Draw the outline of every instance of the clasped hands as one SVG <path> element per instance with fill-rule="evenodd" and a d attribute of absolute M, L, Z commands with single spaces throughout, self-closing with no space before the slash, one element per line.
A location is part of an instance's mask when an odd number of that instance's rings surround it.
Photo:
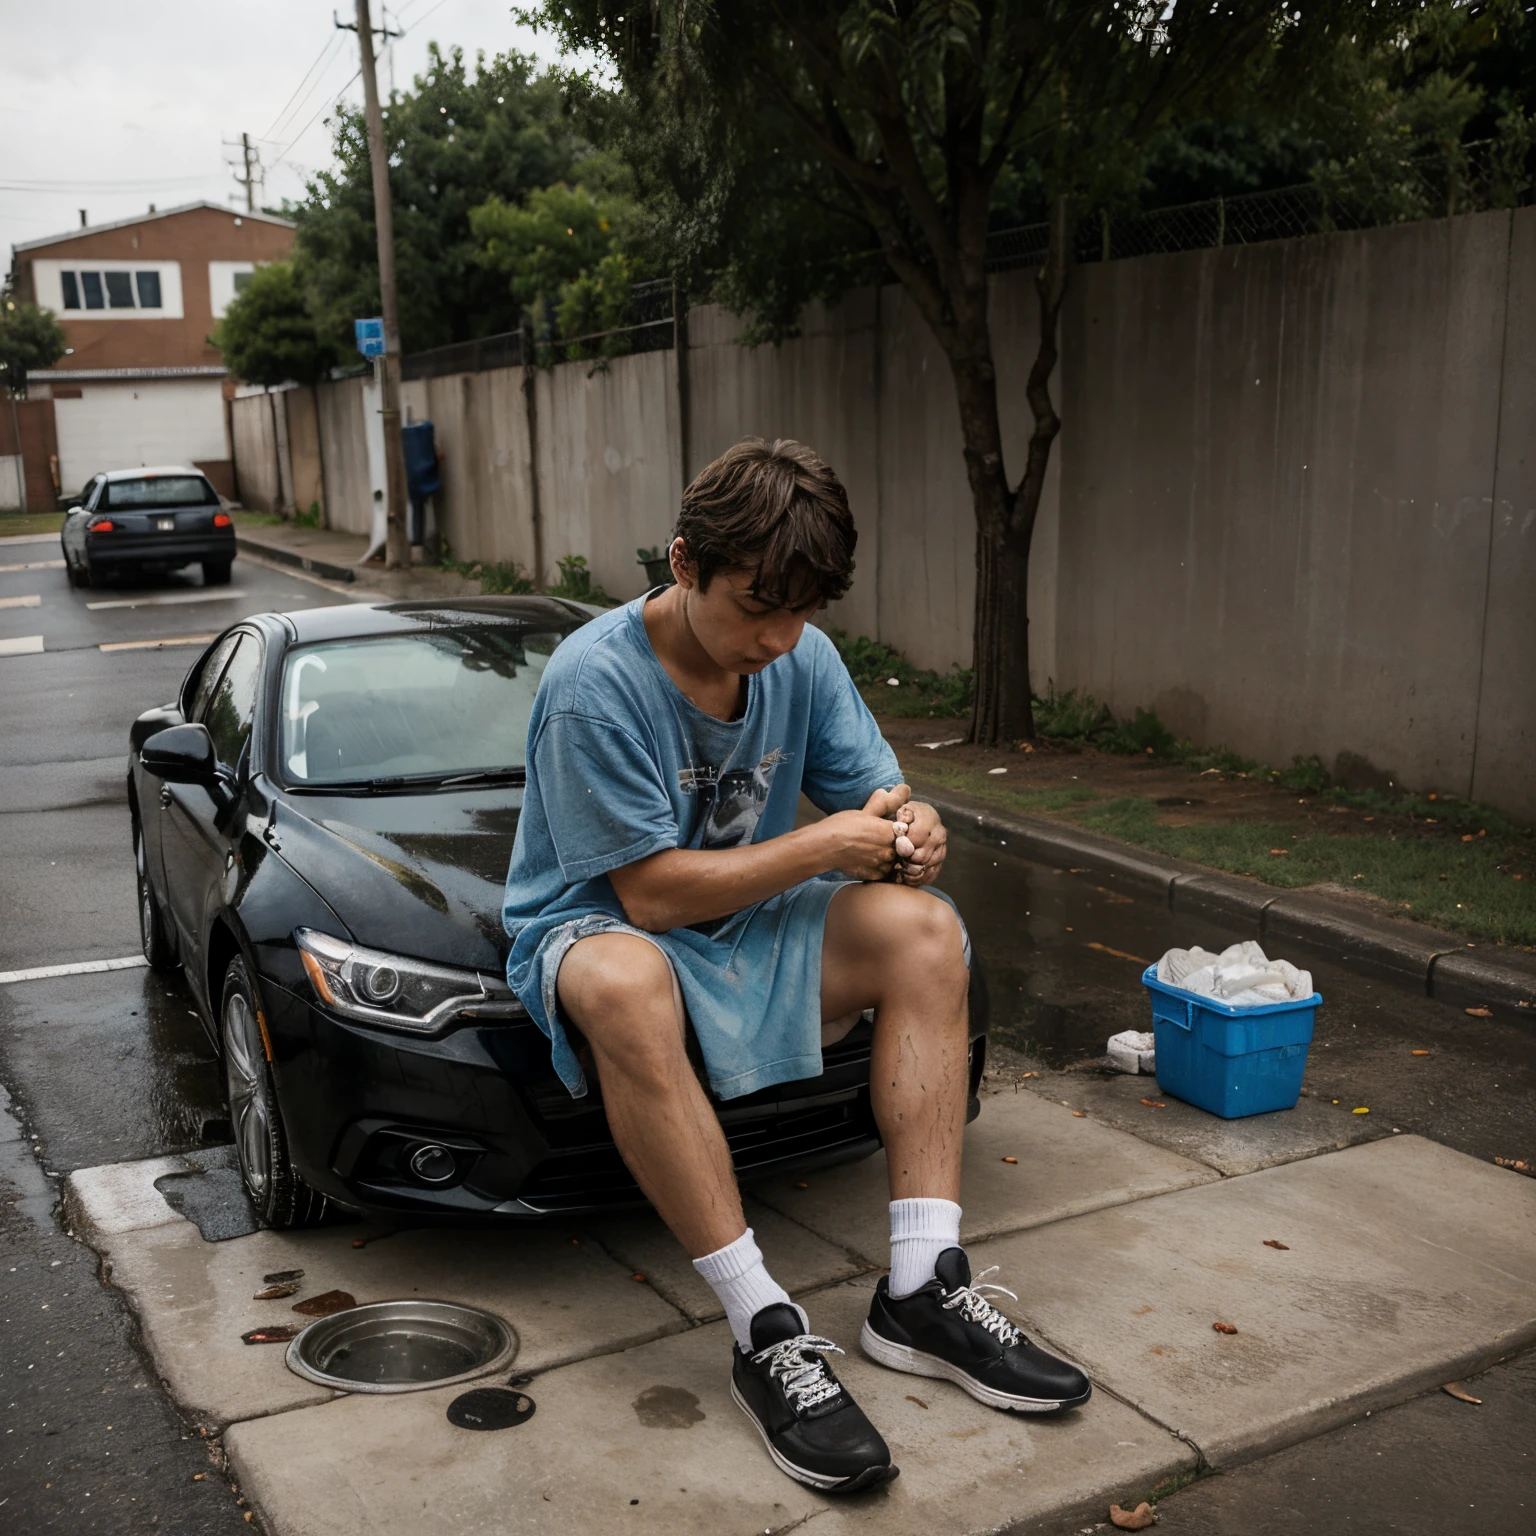
<path fill-rule="evenodd" d="M 900 883 L 917 886 L 933 883 L 940 871 L 946 854 L 947 832 L 937 812 L 927 803 L 912 802 L 910 787 L 901 783 L 891 789 L 874 792 L 861 810 L 836 813 L 822 823 L 839 844 L 835 867 L 856 880 L 873 881 L 893 877 Z"/>

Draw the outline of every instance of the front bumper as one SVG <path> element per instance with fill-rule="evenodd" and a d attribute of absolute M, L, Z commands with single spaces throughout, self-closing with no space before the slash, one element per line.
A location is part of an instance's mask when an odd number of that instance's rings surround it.
<path fill-rule="evenodd" d="M 227 562 L 236 558 L 236 541 L 233 531 L 180 534 L 167 533 L 161 534 L 118 532 L 85 536 L 86 561 L 93 573 L 105 573 L 124 568 L 159 567 L 173 569 L 202 561 Z"/>
<path fill-rule="evenodd" d="M 585 1099 L 572 1099 L 551 1068 L 548 1042 L 531 1020 L 460 1028 L 437 1038 L 414 1037 L 348 1023 L 266 978 L 262 986 L 279 1096 L 293 1162 L 306 1183 L 346 1207 L 384 1216 L 432 1217 L 500 1223 L 645 1204 L 612 1141 L 596 1085 Z M 869 1098 L 870 1025 L 864 1023 L 825 1052 L 822 1076 L 715 1104 L 739 1177 L 744 1181 L 858 1159 L 880 1147 Z M 452 1161 L 448 1178 L 426 1178 L 413 1163 L 424 1148 L 439 1148 Z M 972 1114 L 985 1055 L 985 1035 L 972 1043 Z M 435 1176 L 450 1167 L 436 1152 L 426 1160 Z"/>

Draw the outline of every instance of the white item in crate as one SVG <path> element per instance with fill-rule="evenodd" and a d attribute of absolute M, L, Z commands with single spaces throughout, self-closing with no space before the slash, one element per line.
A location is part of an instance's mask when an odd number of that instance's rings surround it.
<path fill-rule="evenodd" d="M 1269 960 L 1257 942 L 1247 941 L 1234 945 L 1216 955 L 1197 947 L 1188 950 L 1171 949 L 1159 960 L 1156 973 L 1159 981 L 1239 1008 L 1260 1006 L 1304 999 L 1314 994 L 1311 974 L 1284 960 Z"/>
<path fill-rule="evenodd" d="M 1150 1075 L 1155 1072 L 1155 1035 L 1151 1032 L 1128 1030 L 1111 1037 L 1108 1043 L 1108 1064 L 1115 1070 L 1133 1075 L 1140 1073 Z"/>

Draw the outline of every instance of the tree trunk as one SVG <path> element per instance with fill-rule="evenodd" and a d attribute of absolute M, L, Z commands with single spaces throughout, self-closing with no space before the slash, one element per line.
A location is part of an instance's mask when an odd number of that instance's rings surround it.
<path fill-rule="evenodd" d="M 1072 227 L 1068 200 L 1060 197 L 1052 207 L 1045 264 L 1035 279 L 1040 309 L 1040 340 L 1026 392 L 1035 420 L 1022 481 L 1011 491 L 1002 460 L 1000 420 L 989 336 L 982 336 L 970 351 L 951 355 L 977 528 L 975 613 L 973 635 L 973 707 L 969 739 L 977 745 L 994 746 L 1035 737 L 1030 682 L 1028 631 L 1028 573 L 1030 548 L 1053 441 L 1061 427 L 1048 388 L 1056 364 L 1058 323 L 1070 268 Z"/>

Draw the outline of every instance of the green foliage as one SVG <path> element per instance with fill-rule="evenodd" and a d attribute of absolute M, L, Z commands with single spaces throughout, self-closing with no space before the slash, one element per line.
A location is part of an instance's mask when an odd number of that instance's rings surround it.
<path fill-rule="evenodd" d="M 971 708 L 972 672 L 957 668 L 946 674 L 917 668 L 895 648 L 867 637 L 851 637 L 840 629 L 828 625 L 826 631 L 871 708 L 887 716 L 953 718 L 968 716 Z M 898 686 L 891 687 L 890 679 L 895 678 Z"/>
<path fill-rule="evenodd" d="M 492 198 L 516 208 L 534 191 L 575 177 L 590 149 L 566 117 L 560 80 L 536 71 L 535 61 L 514 53 L 478 58 L 470 70 L 458 48 L 445 55 L 432 43 L 425 72 L 386 106 L 402 347 L 412 351 L 517 328 L 519 315 L 504 274 L 481 263 L 471 213 Z M 314 311 L 339 348 L 352 351 L 352 319 L 378 314 L 379 304 L 372 185 L 362 111 L 339 105 L 332 122 L 335 166 L 310 180 L 303 202 L 282 210 L 298 223 L 295 263 Z"/>
<path fill-rule="evenodd" d="M 32 304 L 17 301 L 7 293 L 0 304 L 0 383 L 18 396 L 26 395 L 26 378 L 28 371 L 48 369 L 65 353 L 66 335 L 51 311 Z"/>
<path fill-rule="evenodd" d="M 561 558 L 557 562 L 561 579 L 547 590 L 548 595 L 587 603 L 613 606 L 616 600 L 611 597 L 600 587 L 593 584 L 587 561 L 584 556 L 571 554 Z"/>
<path fill-rule="evenodd" d="M 342 356 L 333 339 L 317 326 L 291 262 L 277 262 L 257 267 L 244 290 L 233 299 L 211 337 L 231 372 L 245 382 L 271 387 L 287 382 L 312 383 L 326 376 Z"/>
<path fill-rule="evenodd" d="M 310 507 L 304 511 L 296 511 L 293 520 L 293 524 L 298 527 L 317 529 L 321 526 L 321 508 L 318 501 L 312 501 Z"/>

